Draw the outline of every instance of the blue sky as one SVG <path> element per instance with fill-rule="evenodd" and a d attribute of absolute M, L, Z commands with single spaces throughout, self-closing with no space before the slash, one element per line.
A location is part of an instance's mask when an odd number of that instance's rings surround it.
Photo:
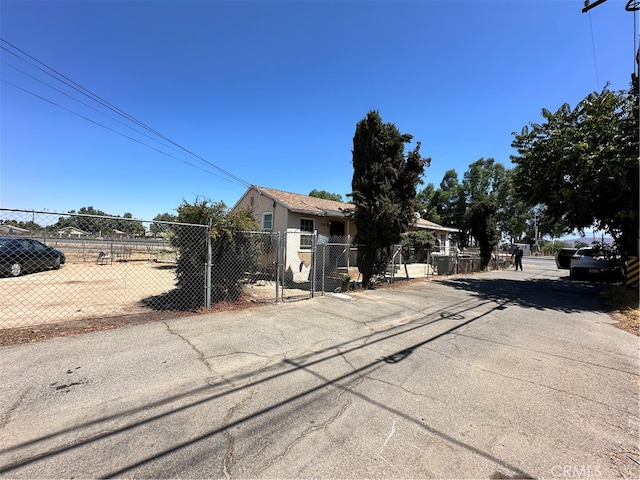
<path fill-rule="evenodd" d="M 601 90 L 608 81 L 612 90 L 628 89 L 634 65 L 637 14 L 625 12 L 626 0 L 610 0 L 585 14 L 581 12 L 583 0 L 531 1 L 197 1 L 55 1 L 3 0 L 0 4 L 1 69 L 0 98 L 0 203 L 1 207 L 65 212 L 88 205 L 117 216 L 129 212 L 139 219 L 152 219 L 157 213 L 174 212 L 184 199 L 206 198 L 233 206 L 247 188 L 243 182 L 305 194 L 314 189 L 347 195 L 352 179 L 351 150 L 356 123 L 372 109 L 422 143 L 422 155 L 433 158 L 424 182 L 439 185 L 446 170 L 455 169 L 461 177 L 475 159 L 492 157 L 510 167 L 512 132 L 540 119 L 541 108 L 556 110 L 564 101 L 573 106 L 591 92 Z M 129 120 L 46 74 L 43 66 L 16 51 L 13 45 L 130 116 Z M 163 138 L 132 123 L 131 118 L 162 134 Z M 213 165 L 237 177 L 229 178 Z"/>

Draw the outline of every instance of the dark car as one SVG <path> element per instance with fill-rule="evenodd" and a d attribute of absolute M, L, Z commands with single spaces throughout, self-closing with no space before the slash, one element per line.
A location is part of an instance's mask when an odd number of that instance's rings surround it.
<path fill-rule="evenodd" d="M 0 274 L 14 276 L 18 276 L 25 272 L 45 270 L 50 268 L 59 269 L 66 259 L 64 253 L 60 251 L 47 246 L 36 240 L 24 238 L 0 237 Z"/>
<path fill-rule="evenodd" d="M 556 264 L 558 269 L 570 269 L 570 262 L 572 257 L 578 249 L 574 248 L 562 248 L 556 253 L 555 258 Z"/>

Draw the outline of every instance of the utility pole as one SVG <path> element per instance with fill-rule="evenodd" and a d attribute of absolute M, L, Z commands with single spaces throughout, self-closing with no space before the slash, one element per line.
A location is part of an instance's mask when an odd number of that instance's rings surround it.
<path fill-rule="evenodd" d="M 537 211 L 534 215 L 534 230 L 535 250 L 537 254 L 540 250 L 538 236 L 538 230 Z"/>
<path fill-rule="evenodd" d="M 582 8 L 582 13 L 585 13 L 596 7 L 601 4 L 606 2 L 608 0 L 597 0 L 594 2 L 590 4 L 589 0 L 585 0 L 583 10 Z"/>
<path fill-rule="evenodd" d="M 630 93 L 635 94 L 637 103 L 640 95 L 640 46 L 636 53 L 635 59 L 636 63 L 636 70 L 631 75 L 632 89 Z M 606 2 L 608 0 L 596 0 L 592 3 L 588 0 L 584 0 L 584 6 L 581 13 L 585 13 L 598 6 Z M 640 0 L 628 0 L 625 9 L 626 11 L 633 12 L 640 10 Z"/>

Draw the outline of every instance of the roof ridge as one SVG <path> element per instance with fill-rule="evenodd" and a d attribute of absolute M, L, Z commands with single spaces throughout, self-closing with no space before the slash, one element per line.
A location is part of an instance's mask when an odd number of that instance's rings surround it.
<path fill-rule="evenodd" d="M 302 197 L 301 199 L 304 203 L 311 204 L 305 200 L 308 199 L 313 199 L 313 203 L 322 202 L 329 202 L 346 205 L 350 204 L 347 202 L 334 200 L 321 198 L 294 192 L 287 191 L 268 187 L 263 187 L 255 185 L 253 186 L 259 191 L 263 191 L 266 193 L 271 192 L 275 192 Z"/>

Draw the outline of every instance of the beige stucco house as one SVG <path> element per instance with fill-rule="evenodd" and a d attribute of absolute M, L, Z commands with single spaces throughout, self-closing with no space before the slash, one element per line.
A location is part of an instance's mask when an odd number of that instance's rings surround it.
<path fill-rule="evenodd" d="M 354 206 L 350 204 L 257 186 L 251 186 L 234 206 L 232 212 L 249 208 L 253 211 L 255 219 L 262 231 L 278 232 L 282 235 L 283 249 L 283 263 L 286 281 L 307 282 L 311 277 L 313 259 L 312 250 L 314 238 L 321 243 L 337 242 L 351 244 L 357 229 L 345 213 Z M 347 266 L 355 260 L 355 248 L 351 251 L 347 247 L 347 255 L 342 259 Z"/>
<path fill-rule="evenodd" d="M 356 247 L 345 248 L 344 243 L 351 244 L 357 232 L 356 226 L 346 214 L 353 208 L 353 204 L 322 199 L 305 195 L 252 185 L 231 209 L 232 212 L 247 209 L 252 209 L 257 223 L 262 231 L 279 232 L 283 237 L 283 263 L 286 279 L 296 282 L 310 281 L 313 258 L 312 254 L 313 234 L 317 232 L 317 241 L 326 247 L 341 244 L 339 260 L 334 262 L 336 267 L 344 268 L 351 275 L 351 266 L 356 264 Z M 444 227 L 429 221 L 418 218 L 412 229 L 428 230 L 434 233 L 440 247 L 440 254 L 449 254 L 451 250 L 450 236 L 458 229 Z"/>
<path fill-rule="evenodd" d="M 449 255 L 456 252 L 453 251 L 455 247 L 451 241 L 451 236 L 459 231 L 459 229 L 440 225 L 425 219 L 419 218 L 412 228 L 415 230 L 424 230 L 433 232 L 435 236 L 440 249 L 439 253 L 443 255 Z"/>
<path fill-rule="evenodd" d="M 305 195 L 252 185 L 234 206 L 232 211 L 250 208 L 254 213 L 257 222 L 262 231 L 284 232 L 317 232 L 320 237 L 331 237 L 338 236 L 354 238 L 357 231 L 356 226 L 348 217 L 346 213 L 353 208 L 353 204 L 322 199 Z M 441 254 L 449 254 L 452 248 L 450 237 L 454 233 L 460 230 L 453 228 L 445 227 L 424 219 L 418 218 L 412 229 L 432 231 L 437 238 Z"/>
<path fill-rule="evenodd" d="M 76 238 L 92 236 L 91 233 L 82 230 L 75 227 L 70 226 L 68 227 L 64 227 L 58 230 L 58 237 L 78 237 Z"/>
<path fill-rule="evenodd" d="M 22 228 L 9 224 L 0 224 L 0 235 L 17 236 L 27 236 L 30 232 L 29 230 Z"/>
<path fill-rule="evenodd" d="M 349 236 L 353 238 L 356 232 L 356 227 L 345 215 L 346 211 L 353 208 L 353 204 L 322 199 L 305 195 L 257 186 L 251 186 L 234 206 L 232 211 L 250 208 L 254 213 L 257 222 L 263 231 L 284 232 L 316 232 L 321 236 L 329 237 L 336 236 Z"/>

